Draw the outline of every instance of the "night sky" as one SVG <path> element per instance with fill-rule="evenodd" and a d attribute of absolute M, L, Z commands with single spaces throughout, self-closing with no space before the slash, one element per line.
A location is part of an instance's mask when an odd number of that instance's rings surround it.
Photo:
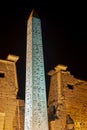
<path fill-rule="evenodd" d="M 87 22 L 86 18 L 87 16 L 85 6 L 85 2 L 82 8 L 82 4 L 81 2 L 79 6 L 78 3 L 65 3 L 61 2 L 61 3 L 57 2 L 53 3 L 55 1 L 50 2 L 45 0 L 41 1 L 37 0 L 37 2 L 33 0 L 31 1 L 17 0 L 17 2 L 15 1 L 5 3 L 3 2 L 0 6 L 1 6 L 0 11 L 0 57 L 1 59 L 5 59 L 9 53 L 11 54 L 18 55 L 20 58 L 17 64 L 18 81 L 19 87 L 18 97 L 24 99 L 25 93 L 24 94 L 25 88 L 25 71 L 26 59 L 25 61 L 26 53 L 26 40 L 27 24 L 27 20 L 33 8 L 35 9 L 39 16 L 41 20 L 42 29 L 43 47 L 44 55 L 45 71 L 46 83 L 47 93 L 48 95 L 49 81 L 49 76 L 46 74 L 57 65 L 59 64 L 63 64 L 68 66 L 68 70 L 77 78 L 85 80 L 87 80 L 87 44 Z"/>

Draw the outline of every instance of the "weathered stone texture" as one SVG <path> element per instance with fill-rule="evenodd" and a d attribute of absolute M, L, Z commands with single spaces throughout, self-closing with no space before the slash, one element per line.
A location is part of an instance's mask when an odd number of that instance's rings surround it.
<path fill-rule="evenodd" d="M 69 128 L 74 126 L 75 127 L 71 129 L 74 130 L 86 130 L 87 128 L 87 81 L 81 80 L 80 80 L 76 78 L 67 71 L 61 71 L 61 104 L 58 103 L 59 98 L 58 93 L 58 83 L 57 85 L 58 79 L 57 74 L 58 72 L 54 71 L 56 72 L 52 74 L 50 78 L 50 88 L 48 100 L 48 108 L 49 122 L 50 130 L 68 130 L 72 128 Z M 70 119 L 66 117 L 68 116 L 66 115 L 70 116 Z"/>
<path fill-rule="evenodd" d="M 18 110 L 18 115 L 17 116 L 19 120 L 20 129 L 18 130 L 24 130 L 24 114 L 25 108 L 24 101 L 20 99 L 18 101 L 18 108 L 17 106 Z"/>
<path fill-rule="evenodd" d="M 5 121 L 5 113 L 1 113 L 0 111 L 0 130 L 3 130 L 4 129 Z"/>
<path fill-rule="evenodd" d="M 17 100 L 18 85 L 17 78 L 16 69 L 16 65 L 14 61 L 4 60 L 0 60 L 0 113 L 5 113 L 4 120 L 4 130 L 19 130 L 18 122 L 19 118 L 18 113 L 18 107 L 19 109 L 19 114 L 21 114 L 21 116 L 19 124 L 21 123 L 24 117 L 22 117 L 23 114 L 21 108 L 23 103 L 21 102 L 23 101 L 19 101 L 18 100 L 19 104 L 18 106 L 17 102 L 18 98 Z M 0 118 L 1 120 L 1 115 Z M 3 122 L 3 119 L 2 120 Z"/>

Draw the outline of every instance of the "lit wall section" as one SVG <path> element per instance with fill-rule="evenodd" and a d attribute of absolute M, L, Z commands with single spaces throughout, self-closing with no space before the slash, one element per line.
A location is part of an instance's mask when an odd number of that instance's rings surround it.
<path fill-rule="evenodd" d="M 44 65 L 43 50 L 42 41 L 41 26 L 41 22 L 35 11 L 33 10 L 31 13 L 27 23 L 27 44 L 26 61 L 26 81 L 25 104 L 25 130 L 48 130 L 48 123 L 47 110 L 46 95 L 45 80 Z"/>

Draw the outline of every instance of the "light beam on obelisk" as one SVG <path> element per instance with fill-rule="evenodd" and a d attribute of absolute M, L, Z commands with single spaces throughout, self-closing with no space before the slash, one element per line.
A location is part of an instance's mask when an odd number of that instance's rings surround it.
<path fill-rule="evenodd" d="M 26 63 L 26 81 L 25 98 L 25 115 L 24 130 L 48 130 L 48 122 L 47 109 L 46 96 L 45 79 L 44 64 L 43 51 L 42 40 L 41 27 L 41 23 L 40 19 L 34 10 L 33 10 L 30 15 L 27 24 L 27 41 Z"/>

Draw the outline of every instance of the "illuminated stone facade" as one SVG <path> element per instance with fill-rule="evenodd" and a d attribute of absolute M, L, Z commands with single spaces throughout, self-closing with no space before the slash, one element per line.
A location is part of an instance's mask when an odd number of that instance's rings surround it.
<path fill-rule="evenodd" d="M 48 99 L 48 107 L 49 125 L 49 130 L 86 130 L 87 128 L 87 81 L 80 80 L 76 78 L 72 75 L 71 75 L 69 71 L 66 71 L 67 67 L 62 65 L 58 65 L 58 66 L 53 69 L 55 70 L 51 70 L 48 74 L 50 77 L 50 87 Z"/>
<path fill-rule="evenodd" d="M 24 120 L 23 122 L 24 116 L 24 101 L 22 100 L 17 99 L 18 85 L 17 78 L 16 67 L 16 63 L 19 57 L 17 56 L 12 55 L 8 55 L 7 59 L 5 60 L 0 60 L 0 130 L 23 130 L 23 124 Z M 20 123 L 22 122 L 22 124 Z M 21 120 L 22 118 L 22 121 Z"/>
<path fill-rule="evenodd" d="M 67 66 L 61 65 L 56 66 L 56 67 L 47 74 L 50 76 L 50 86 L 48 98 L 48 114 L 47 111 L 46 95 L 45 80 L 44 64 L 43 51 L 42 41 L 41 28 L 41 22 L 37 15 L 35 11 L 33 10 L 30 15 L 27 25 L 27 38 L 26 65 L 26 79 L 25 84 L 26 82 L 25 97 L 25 103 L 24 105 L 24 100 L 18 99 L 17 98 L 18 89 L 18 85 L 16 69 L 16 63 L 19 58 L 18 56 L 10 55 L 9 54 L 6 60 L 4 60 L 0 59 L 0 130 L 53 130 L 87 130 L 87 81 L 81 80 L 76 78 L 68 71 L 67 70 Z"/>
<path fill-rule="evenodd" d="M 30 15 L 27 24 L 27 44 L 26 61 L 26 84 L 25 101 L 25 125 L 24 129 L 27 130 L 48 130 L 48 124 L 47 111 L 46 94 L 45 78 L 44 63 L 43 53 L 42 36 L 41 27 L 41 23 L 40 19 L 34 10 L 33 10 Z"/>

